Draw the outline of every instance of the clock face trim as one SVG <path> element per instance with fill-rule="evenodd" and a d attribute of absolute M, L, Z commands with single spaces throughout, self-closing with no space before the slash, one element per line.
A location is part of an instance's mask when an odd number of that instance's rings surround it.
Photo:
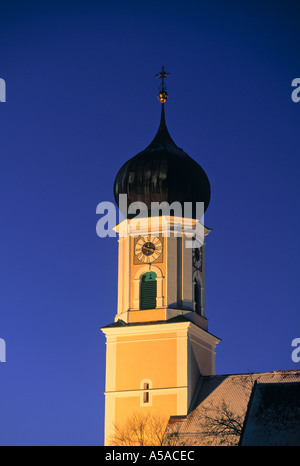
<path fill-rule="evenodd" d="M 154 237 L 150 235 L 149 236 L 139 237 L 136 242 L 134 250 L 135 256 L 139 262 L 146 263 L 151 263 L 159 259 L 162 253 L 163 249 L 162 240 L 158 237 Z"/>

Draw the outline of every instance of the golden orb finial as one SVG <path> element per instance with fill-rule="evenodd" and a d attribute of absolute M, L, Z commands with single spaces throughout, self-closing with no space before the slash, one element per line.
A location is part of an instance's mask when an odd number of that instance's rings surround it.
<path fill-rule="evenodd" d="M 161 79 L 161 83 L 159 89 L 160 91 L 157 97 L 158 97 L 159 101 L 164 104 L 166 101 L 168 97 L 168 92 L 167 94 L 166 89 L 165 78 L 171 74 L 168 72 L 166 72 L 165 67 L 162 65 L 161 71 L 157 74 L 155 76 L 160 79 Z"/>

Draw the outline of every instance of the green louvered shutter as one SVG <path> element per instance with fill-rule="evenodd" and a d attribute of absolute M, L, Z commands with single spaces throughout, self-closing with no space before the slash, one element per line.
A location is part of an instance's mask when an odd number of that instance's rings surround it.
<path fill-rule="evenodd" d="M 152 309 L 156 308 L 157 285 L 156 276 L 155 272 L 148 272 L 143 275 L 141 280 L 140 301 L 140 309 Z"/>

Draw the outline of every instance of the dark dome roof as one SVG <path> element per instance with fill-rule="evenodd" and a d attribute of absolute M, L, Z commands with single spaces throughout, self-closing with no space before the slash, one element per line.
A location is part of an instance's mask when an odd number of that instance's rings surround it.
<path fill-rule="evenodd" d="M 162 104 L 162 109 L 160 125 L 157 134 L 149 146 L 143 151 L 139 153 L 124 164 L 119 171 L 116 177 L 114 185 L 114 195 L 118 206 L 119 204 L 119 194 L 127 194 L 127 199 L 128 205 L 136 201 L 140 201 L 146 204 L 149 212 L 151 208 L 151 202 L 161 202 L 166 201 L 170 204 L 175 201 L 180 202 L 183 208 L 183 202 L 192 202 L 194 208 L 196 202 L 204 202 L 204 210 L 207 209 L 210 199 L 210 184 L 207 176 L 201 166 L 174 143 L 165 124 L 164 104 Z M 195 217 L 195 207 L 193 210 L 193 217 Z"/>

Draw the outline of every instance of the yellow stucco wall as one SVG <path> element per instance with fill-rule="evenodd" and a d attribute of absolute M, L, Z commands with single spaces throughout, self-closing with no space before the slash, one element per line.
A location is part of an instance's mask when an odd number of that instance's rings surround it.
<path fill-rule="evenodd" d="M 146 414 L 151 412 L 160 416 L 164 418 L 169 418 L 170 414 L 176 413 L 177 399 L 177 394 L 169 395 L 153 395 L 151 404 L 147 405 L 141 406 L 140 402 L 141 396 L 117 397 L 115 401 L 115 410 L 116 416 L 115 421 L 116 425 L 120 424 L 129 417 L 134 414 L 138 412 L 141 414 Z"/>
<path fill-rule="evenodd" d="M 108 359 L 107 370 L 107 381 L 108 391 L 106 395 L 106 412 L 105 416 L 106 422 L 106 445 L 111 444 L 110 439 L 114 432 L 114 426 L 120 426 L 134 414 L 152 414 L 166 420 L 172 415 L 177 415 L 179 404 L 183 406 L 183 413 L 186 405 L 186 395 L 178 385 L 178 371 L 182 372 L 183 368 L 179 366 L 178 354 L 178 332 L 159 332 L 159 329 L 153 330 L 149 331 L 117 335 L 110 347 L 113 357 Z M 143 396 L 145 391 L 143 388 L 146 380 L 149 385 L 149 401 L 145 404 Z M 186 367 L 186 359 L 179 358 Z M 113 382 L 109 383 L 110 377 Z"/>
<path fill-rule="evenodd" d="M 116 359 L 116 383 L 115 388 L 117 391 L 124 390 L 136 390 L 141 388 L 141 383 L 143 379 L 150 379 L 152 383 L 152 388 L 175 387 L 177 380 L 177 345 L 176 332 L 172 333 L 159 333 L 152 335 L 148 334 L 146 338 L 142 335 L 131 336 L 130 340 L 125 336 L 121 336 L 117 337 Z"/>

